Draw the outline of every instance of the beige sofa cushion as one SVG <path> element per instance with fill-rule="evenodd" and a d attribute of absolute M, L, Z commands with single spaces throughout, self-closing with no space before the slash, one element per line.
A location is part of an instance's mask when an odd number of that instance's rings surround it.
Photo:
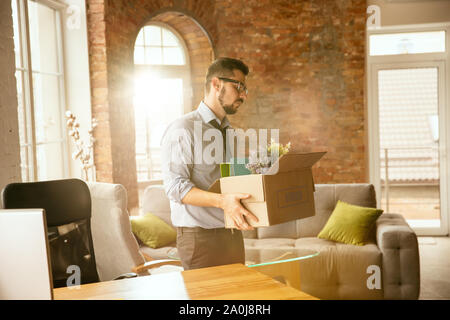
<path fill-rule="evenodd" d="M 257 228 L 257 239 L 280 238 L 298 239 L 298 234 L 297 221 L 291 221 L 283 223 L 267 227 L 263 227 Z"/>
<path fill-rule="evenodd" d="M 147 255 L 156 260 L 174 258 L 169 256 L 169 251 L 174 250 L 174 247 L 176 247 L 176 243 L 174 243 L 170 245 L 165 247 L 155 248 L 151 248 L 144 245 L 140 245 L 140 252 Z"/>
<path fill-rule="evenodd" d="M 141 215 L 144 215 L 148 213 L 152 213 L 160 218 L 169 225 L 173 227 L 172 220 L 171 222 L 170 202 L 168 198 L 162 185 L 149 185 L 144 191 L 142 203 Z"/>
<path fill-rule="evenodd" d="M 269 249 L 278 248 L 282 250 L 295 248 L 295 239 L 279 238 L 271 238 L 269 239 L 244 239 L 244 243 L 246 248 L 253 249 Z"/>
<path fill-rule="evenodd" d="M 300 272 L 301 290 L 312 295 L 325 299 L 383 299 L 383 293 L 382 287 L 379 289 L 369 289 L 367 285 L 367 280 L 373 273 L 367 273 L 369 266 L 373 265 L 378 266 L 381 271 L 382 255 L 376 244 L 369 244 L 362 246 L 358 246 L 343 244 L 316 238 L 304 238 L 296 240 L 295 248 L 305 248 L 318 250 L 321 253 L 317 256 L 300 262 Z"/>

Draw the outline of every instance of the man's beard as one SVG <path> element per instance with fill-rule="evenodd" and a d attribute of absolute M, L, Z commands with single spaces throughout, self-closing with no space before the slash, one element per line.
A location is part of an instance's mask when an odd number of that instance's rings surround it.
<path fill-rule="evenodd" d="M 233 105 L 234 103 L 239 101 L 242 103 L 243 103 L 243 99 L 239 98 L 235 100 L 233 104 L 228 104 L 224 104 L 223 99 L 223 97 L 225 93 L 225 88 L 223 87 L 219 95 L 219 97 L 218 99 L 222 107 L 226 113 L 227 114 L 235 114 L 237 111 L 237 109 L 233 108 Z"/>

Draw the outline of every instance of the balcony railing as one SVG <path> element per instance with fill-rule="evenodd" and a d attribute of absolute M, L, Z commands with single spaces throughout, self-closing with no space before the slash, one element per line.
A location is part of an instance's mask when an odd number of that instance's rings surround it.
<path fill-rule="evenodd" d="M 437 146 L 421 146 L 417 147 L 411 146 L 405 147 L 381 148 L 380 159 L 380 173 L 382 185 L 384 188 L 384 194 L 386 205 L 386 211 L 389 212 L 389 197 L 390 187 L 393 185 L 435 185 L 439 185 L 439 152 Z M 394 179 L 391 177 L 392 171 L 396 168 L 412 168 L 409 172 L 405 170 L 401 173 L 397 173 Z M 414 168 L 427 168 L 432 170 L 414 175 Z"/>

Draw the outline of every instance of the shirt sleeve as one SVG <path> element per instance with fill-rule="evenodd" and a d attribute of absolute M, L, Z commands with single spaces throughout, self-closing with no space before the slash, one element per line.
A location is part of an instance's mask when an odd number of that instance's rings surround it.
<path fill-rule="evenodd" d="M 181 204 L 184 197 L 195 185 L 190 179 L 194 161 L 192 137 L 187 129 L 179 128 L 177 129 L 169 129 L 164 136 L 161 143 L 162 157 L 162 171 L 164 188 L 167 195 L 170 200 Z"/>

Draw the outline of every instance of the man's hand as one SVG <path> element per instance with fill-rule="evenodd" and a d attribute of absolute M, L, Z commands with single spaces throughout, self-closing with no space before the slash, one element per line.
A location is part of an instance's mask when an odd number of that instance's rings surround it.
<path fill-rule="evenodd" d="M 240 193 L 223 194 L 210 192 L 202 190 L 194 186 L 182 199 L 182 203 L 197 206 L 214 207 L 223 209 L 225 214 L 231 218 L 238 230 L 253 230 L 254 228 L 249 225 L 247 218 L 257 222 L 258 218 L 253 214 L 243 207 L 240 201 L 242 199 L 247 199 L 251 196 L 250 194 Z"/>
<path fill-rule="evenodd" d="M 243 206 L 240 201 L 242 199 L 247 199 L 251 196 L 250 194 L 236 193 L 232 193 L 230 194 L 223 194 L 223 198 L 221 207 L 224 211 L 225 215 L 231 218 L 235 225 L 237 229 L 242 230 L 253 230 L 254 228 L 250 226 L 247 219 L 250 219 L 257 223 L 258 218 Z"/>

